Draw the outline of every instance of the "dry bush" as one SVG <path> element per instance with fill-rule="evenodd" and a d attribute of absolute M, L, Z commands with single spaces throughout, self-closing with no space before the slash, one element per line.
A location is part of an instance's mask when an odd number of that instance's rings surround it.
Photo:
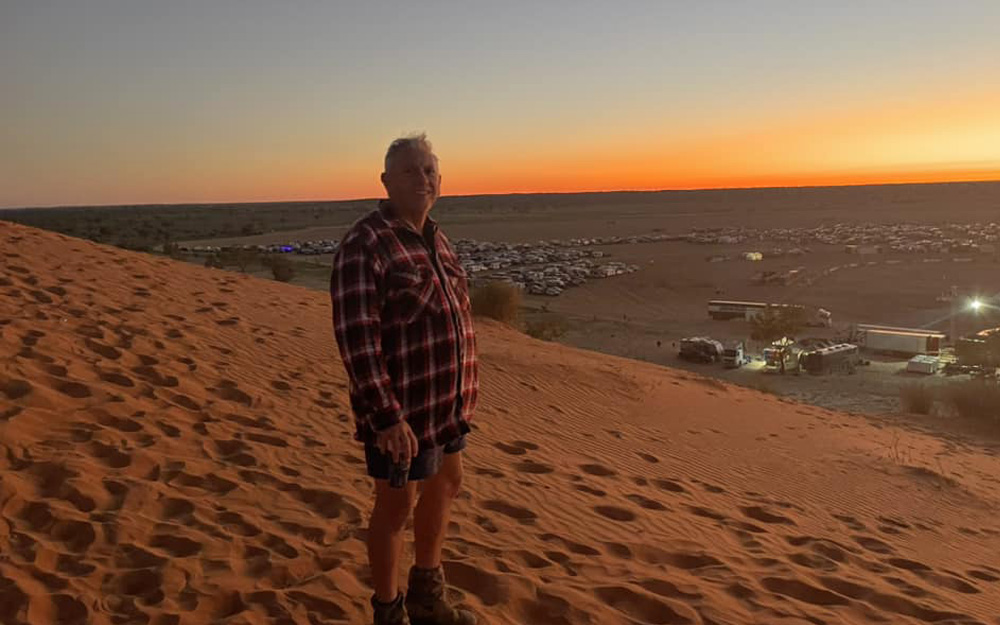
<path fill-rule="evenodd" d="M 263 264 L 271 269 L 274 279 L 281 282 L 289 282 L 296 274 L 294 263 L 284 256 L 273 256 L 265 257 Z"/>
<path fill-rule="evenodd" d="M 513 284 L 501 281 L 495 281 L 473 288 L 471 294 L 471 302 L 474 315 L 491 318 L 512 325 L 516 325 L 520 317 L 520 309 L 522 298 L 521 290 Z"/>
<path fill-rule="evenodd" d="M 564 335 L 568 329 L 568 324 L 565 319 L 558 317 L 550 317 L 543 319 L 537 319 L 528 321 L 525 325 L 525 333 L 534 338 L 549 341 L 554 340 Z"/>
<path fill-rule="evenodd" d="M 992 424 L 1000 424 L 1000 387 L 996 384 L 978 380 L 971 380 L 950 385 L 947 392 L 947 399 L 950 404 L 960 416 Z"/>
<path fill-rule="evenodd" d="M 903 409 L 906 413 L 920 414 L 925 415 L 929 414 L 933 406 L 935 398 L 934 390 L 928 385 L 921 383 L 912 383 L 900 387 L 900 398 Z"/>

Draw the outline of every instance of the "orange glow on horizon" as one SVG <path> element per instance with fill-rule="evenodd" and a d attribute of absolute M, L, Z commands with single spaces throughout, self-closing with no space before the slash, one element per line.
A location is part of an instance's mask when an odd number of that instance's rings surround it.
<path fill-rule="evenodd" d="M 564 131 L 520 127 L 508 134 L 482 136 L 472 145 L 460 133 L 429 135 L 442 162 L 443 192 L 446 196 L 512 194 L 757 188 L 988 181 L 1000 180 L 1000 91 L 952 94 L 947 98 L 914 97 L 881 103 L 878 108 L 839 109 L 834 105 L 793 115 L 775 111 L 767 117 L 734 120 L 725 125 L 678 128 L 665 119 L 659 127 L 604 122 L 567 137 Z M 343 142 L 311 143 L 308 150 L 271 151 L 264 145 L 221 145 L 199 152 L 198 159 L 185 159 L 186 153 L 169 154 L 170 175 L 158 177 L 147 176 L 159 164 L 151 159 L 137 158 L 124 163 L 104 177 L 85 180 L 69 197 L 101 197 L 96 201 L 25 203 L 15 205 L 219 203 L 344 200 L 384 196 L 380 182 L 381 150 L 365 137 L 346 137 Z M 99 162 L 105 155 L 94 153 Z"/>

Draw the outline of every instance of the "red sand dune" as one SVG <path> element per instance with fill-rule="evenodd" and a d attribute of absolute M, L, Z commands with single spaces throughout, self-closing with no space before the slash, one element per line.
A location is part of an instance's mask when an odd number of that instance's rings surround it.
<path fill-rule="evenodd" d="M 364 623 L 369 619 L 364 534 L 371 490 L 352 431 L 342 369 L 331 336 L 329 302 L 325 294 L 121 250 L 0 222 L 0 623 L 96 623 Z M 481 320 L 482 402 L 467 460 L 466 489 L 456 506 L 444 564 L 456 597 L 489 624 L 1000 623 L 1000 459 L 983 449 L 885 426 L 658 367 L 536 341 L 496 323 Z"/>

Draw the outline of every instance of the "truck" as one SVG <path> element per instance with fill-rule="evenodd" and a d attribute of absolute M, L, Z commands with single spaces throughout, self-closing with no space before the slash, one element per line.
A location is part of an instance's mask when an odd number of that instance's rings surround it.
<path fill-rule="evenodd" d="M 939 355 L 945 337 L 943 333 L 929 330 L 872 325 L 868 324 L 858 324 L 854 329 L 852 339 L 859 347 L 873 352 L 909 356 L 921 354 L 932 355 Z"/>
<path fill-rule="evenodd" d="M 695 362 L 710 363 L 722 360 L 724 351 L 722 344 L 718 341 L 707 337 L 687 337 L 682 339 L 681 338 L 678 356 L 683 359 Z"/>
<path fill-rule="evenodd" d="M 750 361 L 746 353 L 745 346 L 741 340 L 727 345 L 723 353 L 723 363 L 726 368 L 739 368 Z"/>
<path fill-rule="evenodd" d="M 843 343 L 820 348 L 803 353 L 800 358 L 801 367 L 810 374 L 819 375 L 834 372 L 842 372 L 853 373 L 860 362 L 860 355 L 859 346 L 852 344 Z"/>

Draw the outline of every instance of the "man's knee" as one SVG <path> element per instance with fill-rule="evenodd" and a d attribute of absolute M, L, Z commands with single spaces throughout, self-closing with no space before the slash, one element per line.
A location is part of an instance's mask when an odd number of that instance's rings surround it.
<path fill-rule="evenodd" d="M 416 491 L 415 484 L 411 483 L 403 488 L 393 488 L 380 481 L 376 485 L 376 499 L 373 514 L 373 520 L 379 521 L 394 532 L 401 532 L 405 527 L 412 511 L 416 500 Z"/>

